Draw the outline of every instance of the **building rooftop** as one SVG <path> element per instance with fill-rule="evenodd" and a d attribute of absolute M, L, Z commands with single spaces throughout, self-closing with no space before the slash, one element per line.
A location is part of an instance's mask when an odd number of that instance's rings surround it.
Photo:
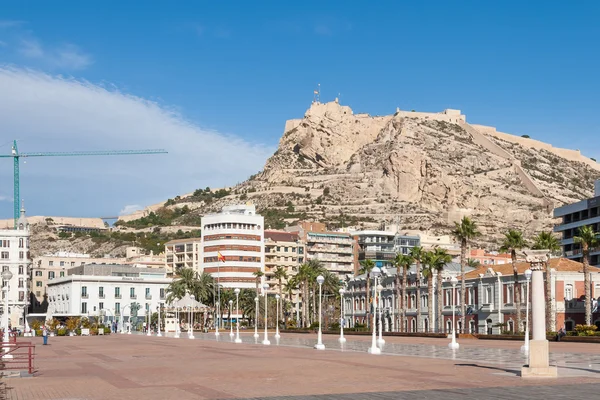
<path fill-rule="evenodd" d="M 147 274 L 152 275 L 163 275 L 166 273 L 166 269 L 162 268 L 155 268 L 135 267 L 130 265 L 114 264 L 94 264 L 92 263 L 71 268 L 67 270 L 67 275 L 81 275 L 104 276 L 138 276 Z"/>
<path fill-rule="evenodd" d="M 496 273 L 501 273 L 503 276 L 512 275 L 513 271 L 512 263 L 506 263 L 508 264 L 488 265 L 484 265 L 477 268 L 476 269 L 465 274 L 465 279 L 479 278 L 481 273 L 485 275 L 489 270 L 491 270 Z M 554 269 L 559 272 L 576 272 L 583 273 L 583 264 L 566 258 L 554 258 L 549 261 L 549 267 Z M 530 268 L 530 263 L 522 261 L 515 263 L 519 274 L 523 274 L 526 270 Z M 589 266 L 589 272 L 600 272 L 600 268 Z"/>
<path fill-rule="evenodd" d="M 282 231 L 268 230 L 264 230 L 264 238 L 279 242 L 298 242 L 299 238 L 298 234 Z"/>
<path fill-rule="evenodd" d="M 186 243 L 195 242 L 200 242 L 202 238 L 198 237 L 194 237 L 192 238 L 180 239 L 176 239 L 169 241 L 165 243 L 165 246 L 169 245 Z"/>

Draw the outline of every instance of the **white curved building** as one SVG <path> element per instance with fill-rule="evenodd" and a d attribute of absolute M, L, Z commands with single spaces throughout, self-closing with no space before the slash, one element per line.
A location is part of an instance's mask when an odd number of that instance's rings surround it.
<path fill-rule="evenodd" d="M 256 280 L 253 274 L 256 270 L 264 271 L 264 218 L 256 213 L 255 205 L 235 205 L 222 207 L 222 213 L 205 215 L 201 220 L 202 232 L 202 255 L 201 272 L 210 273 L 223 288 L 255 288 Z M 225 260 L 219 260 L 219 251 Z"/>

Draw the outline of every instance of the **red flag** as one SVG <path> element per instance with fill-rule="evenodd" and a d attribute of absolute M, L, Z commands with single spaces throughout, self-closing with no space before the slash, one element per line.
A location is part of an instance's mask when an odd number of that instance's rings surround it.
<path fill-rule="evenodd" d="M 219 252 L 218 253 L 218 261 L 226 262 L 224 261 L 226 261 L 224 256 Z"/>

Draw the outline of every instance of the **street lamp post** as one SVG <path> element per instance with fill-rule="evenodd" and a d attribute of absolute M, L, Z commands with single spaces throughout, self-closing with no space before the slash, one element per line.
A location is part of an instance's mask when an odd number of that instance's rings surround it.
<path fill-rule="evenodd" d="M 146 313 L 147 313 L 147 320 L 148 318 L 147 327 L 147 336 L 151 336 L 151 310 L 148 306 Z"/>
<path fill-rule="evenodd" d="M 4 332 L 3 339 L 3 343 L 8 344 L 10 340 L 9 321 L 9 311 L 8 313 L 9 305 L 9 285 L 13 275 L 8 269 L 2 272 L 2 278 L 5 282 L 5 286 L 4 291 L 5 297 L 3 317 Z M 8 345 L 3 349 L 5 353 L 2 358 L 13 358 L 12 354 L 6 354 L 9 350 Z"/>
<path fill-rule="evenodd" d="M 529 286 L 532 274 L 532 270 L 528 269 L 524 272 L 526 280 L 526 294 L 525 298 L 526 304 L 526 320 L 525 339 L 525 344 L 521 347 L 521 351 L 526 354 L 529 352 Z"/>
<path fill-rule="evenodd" d="M 275 338 L 278 339 L 280 338 L 279 327 L 279 319 L 278 321 L 279 313 L 279 302 L 280 298 L 279 294 L 276 294 L 275 299 L 276 297 L 276 331 Z"/>
<path fill-rule="evenodd" d="M 257 295 L 254 300 L 255 302 L 255 327 L 254 338 L 257 339 L 259 338 L 258 329 L 258 324 L 259 304 L 259 299 Z"/>
<path fill-rule="evenodd" d="M 382 312 L 383 308 L 381 302 L 382 304 L 382 300 L 381 293 L 383 288 L 381 284 L 377 285 L 378 296 L 378 300 L 377 304 L 379 311 L 379 331 L 378 346 L 381 347 L 385 344 L 385 341 L 382 336 Z"/>
<path fill-rule="evenodd" d="M 157 330 L 157 337 L 161 337 L 162 336 L 161 331 L 161 312 L 160 314 L 161 308 L 161 303 L 159 302 L 157 307 L 158 313 Z"/>
<path fill-rule="evenodd" d="M 456 341 L 455 323 L 455 303 L 456 305 L 455 298 L 456 286 L 458 282 L 457 278 L 454 275 L 451 279 L 452 289 L 452 339 L 451 343 L 449 343 L 448 347 L 453 350 L 459 349 L 459 345 Z"/>
<path fill-rule="evenodd" d="M 219 290 L 219 297 L 217 301 L 216 309 L 215 322 L 215 336 L 217 336 L 217 337 L 221 334 L 219 333 L 220 315 L 220 292 Z"/>
<path fill-rule="evenodd" d="M 188 323 L 188 331 L 189 339 L 195 339 L 193 332 L 193 317 L 194 319 L 193 310 L 193 303 L 195 299 L 195 296 L 191 293 L 190 298 L 189 316 Z"/>
<path fill-rule="evenodd" d="M 319 286 L 319 320 L 318 341 L 316 345 L 315 344 L 315 349 L 320 350 L 324 350 L 325 346 L 322 342 L 322 285 L 324 282 L 324 278 L 321 274 L 317 278 L 317 282 Z"/>
<path fill-rule="evenodd" d="M 233 313 L 232 312 L 233 300 L 229 300 L 228 305 L 229 303 L 229 309 L 230 321 L 229 319 L 230 327 L 230 337 L 232 338 L 235 336 L 233 331 L 232 316 Z"/>
<path fill-rule="evenodd" d="M 339 341 L 340 343 L 344 343 L 346 342 L 346 338 L 344 336 L 344 295 L 345 291 L 343 287 L 339 289 L 340 299 L 340 334 Z"/>
<path fill-rule="evenodd" d="M 181 337 L 180 336 L 180 332 L 179 311 L 179 307 L 177 306 L 175 307 L 176 321 L 175 333 L 174 337 L 177 338 Z"/>
<path fill-rule="evenodd" d="M 266 282 L 263 286 L 264 291 L 265 303 L 265 316 L 264 321 L 265 319 L 264 339 L 262 343 L 264 345 L 270 345 L 270 341 L 268 339 L 267 325 L 268 321 L 268 308 L 267 302 L 268 298 L 268 294 L 267 290 L 269 289 L 269 286 Z"/>
<path fill-rule="evenodd" d="M 240 325 L 239 318 L 239 298 L 240 288 L 235 288 L 234 292 L 236 296 L 236 334 L 235 343 L 241 343 L 242 341 L 239 334 L 239 329 Z"/>
<path fill-rule="evenodd" d="M 378 278 L 381 273 L 381 269 L 377 267 L 373 267 L 370 274 L 374 278 L 373 293 L 373 311 L 372 316 L 373 314 L 372 333 L 372 342 L 371 347 L 367 350 L 371 354 L 381 354 L 381 349 L 377 347 L 376 325 L 375 320 L 376 313 L 377 293 Z"/>

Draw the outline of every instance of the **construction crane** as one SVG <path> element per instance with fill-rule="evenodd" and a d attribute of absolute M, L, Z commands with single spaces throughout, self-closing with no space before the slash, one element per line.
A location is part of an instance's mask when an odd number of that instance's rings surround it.
<path fill-rule="evenodd" d="M 24 153 L 19 153 L 16 140 L 13 141 L 12 151 L 10 155 L 0 155 L 0 158 L 7 158 L 12 157 L 14 161 L 14 227 L 17 228 L 17 222 L 20 212 L 20 189 L 19 166 L 19 159 L 22 157 L 43 157 L 48 156 L 52 157 L 61 156 L 94 156 L 117 155 L 130 155 L 153 154 L 165 154 L 168 152 L 162 149 L 138 150 L 127 150 L 105 151 L 86 151 L 64 152 L 46 152 Z"/>

